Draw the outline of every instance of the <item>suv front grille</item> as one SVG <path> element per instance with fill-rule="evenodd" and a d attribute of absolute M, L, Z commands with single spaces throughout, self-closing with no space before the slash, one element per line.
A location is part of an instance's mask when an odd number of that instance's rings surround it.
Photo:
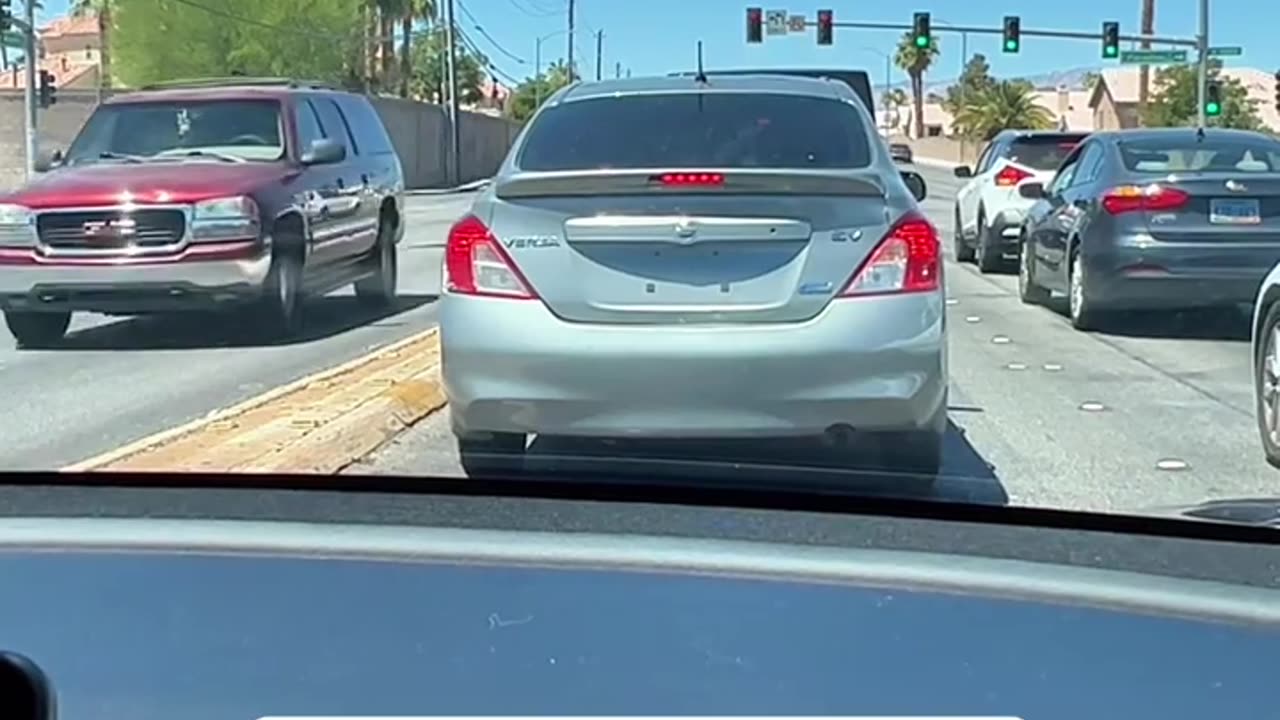
<path fill-rule="evenodd" d="M 37 231 L 40 242 L 47 247 L 57 250 L 121 250 L 133 248 L 155 248 L 173 245 L 181 241 L 185 233 L 187 219 L 181 209 L 135 209 L 131 210 L 107 209 L 86 211 L 57 211 L 41 213 L 37 217 Z"/>

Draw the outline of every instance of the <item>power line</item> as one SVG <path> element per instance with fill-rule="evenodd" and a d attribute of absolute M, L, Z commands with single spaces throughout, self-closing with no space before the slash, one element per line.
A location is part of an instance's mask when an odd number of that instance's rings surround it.
<path fill-rule="evenodd" d="M 516 84 L 522 82 L 514 76 L 502 70 L 477 47 L 475 42 L 459 28 L 455 27 L 455 31 L 463 44 L 469 51 L 475 55 L 477 59 L 483 60 L 483 68 L 501 77 L 511 83 Z"/>
<path fill-rule="evenodd" d="M 562 9 L 547 10 L 535 9 L 530 9 L 525 7 L 516 0 L 507 0 L 508 3 L 521 12 L 531 17 L 540 18 L 560 14 Z M 531 2 L 530 5 L 535 8 L 538 7 Z"/>
<path fill-rule="evenodd" d="M 301 29 L 293 25 L 280 25 L 266 22 L 228 12 L 217 8 L 212 8 L 192 0 L 172 0 L 182 5 L 185 5 L 212 15 L 244 24 L 266 29 L 307 36 L 328 41 L 336 39 L 348 40 L 353 36 L 347 34 L 322 33 Z M 380 42 L 387 38 L 377 37 Z"/>
<path fill-rule="evenodd" d="M 516 55 L 508 50 L 498 42 L 484 29 L 483 25 L 467 7 L 460 1 L 456 3 L 458 8 L 462 10 L 463 14 L 467 16 L 475 26 L 475 29 L 484 37 L 501 53 L 521 64 L 527 64 L 526 60 Z"/>

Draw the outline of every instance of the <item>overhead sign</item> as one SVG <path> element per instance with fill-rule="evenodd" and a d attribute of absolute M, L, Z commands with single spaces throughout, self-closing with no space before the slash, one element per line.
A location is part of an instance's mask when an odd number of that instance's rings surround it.
<path fill-rule="evenodd" d="M 1212 47 L 1207 50 L 1210 57 L 1228 57 L 1241 56 L 1243 53 L 1243 48 L 1238 46 L 1225 46 L 1221 47 Z"/>
<path fill-rule="evenodd" d="M 783 35 L 787 34 L 787 30 L 788 14 L 786 10 L 770 10 L 766 12 L 766 35 Z"/>
<path fill-rule="evenodd" d="M 788 28 L 790 32 L 803 33 L 806 28 L 806 20 L 804 15 L 791 15 L 788 22 Z"/>
<path fill-rule="evenodd" d="M 1120 63 L 1125 64 L 1150 64 L 1183 63 L 1187 61 L 1188 54 L 1186 50 L 1129 50 L 1120 52 Z"/>

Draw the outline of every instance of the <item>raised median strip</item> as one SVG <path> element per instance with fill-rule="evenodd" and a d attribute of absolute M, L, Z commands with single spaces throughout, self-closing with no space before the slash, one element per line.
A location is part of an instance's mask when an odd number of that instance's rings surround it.
<path fill-rule="evenodd" d="M 185 425 L 168 430 L 67 467 L 63 471 L 266 472 L 337 473 L 445 404 L 439 377 L 440 356 L 438 331 L 433 329 L 385 347 L 354 360 L 288 384 Z"/>

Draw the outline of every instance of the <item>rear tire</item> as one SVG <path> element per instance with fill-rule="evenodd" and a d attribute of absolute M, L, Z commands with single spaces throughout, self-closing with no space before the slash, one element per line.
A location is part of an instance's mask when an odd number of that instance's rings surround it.
<path fill-rule="evenodd" d="M 464 435 L 455 435 L 457 448 L 464 471 L 470 477 L 488 477 L 516 472 L 522 468 L 526 450 L 526 435 L 518 433 L 476 433 Z"/>
<path fill-rule="evenodd" d="M 362 304 L 370 307 L 385 308 L 393 305 L 396 299 L 398 278 L 398 264 L 397 249 L 394 236 L 395 228 L 385 217 L 379 224 L 378 237 L 374 251 L 377 268 L 375 274 L 356 282 L 354 286 L 357 299 Z"/>
<path fill-rule="evenodd" d="M 966 262 L 974 260 L 975 256 L 974 249 L 968 246 L 964 239 L 959 206 L 957 205 L 954 211 L 953 234 L 953 249 L 955 256 L 957 262 Z"/>
<path fill-rule="evenodd" d="M 32 349 L 53 347 L 63 339 L 69 326 L 71 316 L 71 312 L 40 312 L 5 310 L 4 314 L 6 325 L 20 348 Z"/>
<path fill-rule="evenodd" d="M 1088 297 L 1088 284 L 1087 273 L 1078 250 L 1074 250 L 1071 257 L 1070 274 L 1068 285 L 1068 316 L 1073 327 L 1078 330 L 1086 331 L 1099 329 L 1102 320 L 1100 311 L 1096 309 Z"/>
<path fill-rule="evenodd" d="M 992 238 L 993 230 L 986 226 L 985 219 L 981 213 L 978 219 L 978 226 L 975 255 L 976 259 L 976 264 L 980 272 L 984 274 L 991 274 L 1003 269 L 1004 261 L 1001 255 L 993 246 L 993 241 L 999 238 Z"/>
<path fill-rule="evenodd" d="M 1034 254 L 1029 249 L 1024 235 L 1019 244 L 1019 265 L 1018 286 L 1020 299 L 1024 304 L 1035 305 L 1045 305 L 1051 300 L 1051 292 L 1036 283 Z"/>

